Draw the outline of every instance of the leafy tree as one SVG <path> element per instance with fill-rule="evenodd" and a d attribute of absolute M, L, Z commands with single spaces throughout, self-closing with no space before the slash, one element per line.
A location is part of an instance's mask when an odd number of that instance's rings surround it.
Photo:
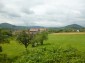
<path fill-rule="evenodd" d="M 35 35 L 31 41 L 32 45 L 32 47 L 36 46 L 40 44 L 43 45 L 43 41 L 48 39 L 48 33 L 44 31 L 44 32 L 39 33 Z"/>
<path fill-rule="evenodd" d="M 48 33 L 44 31 L 45 32 L 41 32 L 40 35 L 40 41 L 41 45 L 43 45 L 43 41 L 48 39 Z"/>
<path fill-rule="evenodd" d="M 29 34 L 24 31 L 22 31 L 19 35 L 18 33 L 17 39 L 19 42 L 20 43 L 24 45 L 27 51 L 27 48 L 30 43 L 30 34 Z"/>
<path fill-rule="evenodd" d="M 0 44 L 5 43 L 9 43 L 8 37 L 5 33 L 4 35 L 4 32 L 1 32 L 4 30 L 0 29 Z M 0 52 L 2 52 L 2 46 L 0 46 Z"/>
<path fill-rule="evenodd" d="M 32 47 L 34 47 L 38 45 L 39 45 L 40 40 L 41 38 L 39 33 L 35 35 L 34 36 L 31 41 Z"/>
<path fill-rule="evenodd" d="M 5 30 L 4 29 L 3 34 L 8 36 L 9 37 L 13 36 L 12 35 L 12 31 L 10 30 Z"/>

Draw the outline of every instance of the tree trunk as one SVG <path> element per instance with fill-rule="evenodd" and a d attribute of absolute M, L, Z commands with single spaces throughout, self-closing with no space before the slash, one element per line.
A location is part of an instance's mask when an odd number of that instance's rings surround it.
<path fill-rule="evenodd" d="M 43 41 L 41 41 L 41 45 L 43 45 Z"/>
<path fill-rule="evenodd" d="M 2 52 L 2 46 L 0 46 L 0 52 Z"/>
<path fill-rule="evenodd" d="M 35 47 L 34 43 L 33 42 L 32 47 Z"/>
<path fill-rule="evenodd" d="M 26 53 L 28 53 L 27 48 L 27 46 L 25 46 Z"/>

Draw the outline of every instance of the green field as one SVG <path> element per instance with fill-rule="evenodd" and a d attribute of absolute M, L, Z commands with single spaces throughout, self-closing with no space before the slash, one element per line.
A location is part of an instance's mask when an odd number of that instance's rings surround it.
<path fill-rule="evenodd" d="M 32 48 L 30 44 L 28 47 L 29 52 L 30 51 L 38 49 L 45 47 L 49 49 L 54 48 L 60 47 L 64 48 L 71 47 L 78 49 L 80 51 L 84 52 L 85 50 L 85 34 L 49 34 L 48 39 L 47 41 L 44 41 L 44 45 L 40 46 L 39 46 Z M 16 41 L 13 39 L 12 38 L 9 44 L 2 44 L 3 50 L 2 54 L 3 53 L 8 55 L 7 56 L 8 58 L 12 58 L 17 57 L 23 55 L 23 52 L 25 52 L 25 50 L 24 46 L 20 44 Z"/>
<path fill-rule="evenodd" d="M 85 34 L 50 34 L 49 37 L 48 41 L 45 42 L 47 45 L 48 43 L 52 45 L 51 46 L 55 46 L 66 47 L 71 46 L 78 49 L 78 50 L 85 51 Z M 50 45 L 48 45 L 49 46 L 50 48 Z"/>

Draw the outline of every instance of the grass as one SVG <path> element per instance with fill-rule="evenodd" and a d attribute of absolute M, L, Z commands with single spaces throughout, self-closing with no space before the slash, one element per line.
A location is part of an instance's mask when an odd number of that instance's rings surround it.
<path fill-rule="evenodd" d="M 7 54 L 8 57 L 12 58 L 16 56 L 20 56 L 18 55 L 22 54 L 23 50 L 24 52 L 25 50 L 24 46 L 19 44 L 19 43 L 14 40 L 11 40 L 10 43 L 4 44 L 2 44 L 3 52 L 1 53 L 6 54 Z"/>
<path fill-rule="evenodd" d="M 64 47 L 71 46 L 78 49 L 78 50 L 85 51 L 85 34 L 50 34 L 49 37 L 48 41 L 44 42 L 47 43 L 51 44 L 51 46 L 59 46 Z"/>
<path fill-rule="evenodd" d="M 70 34 L 68 34 L 64 33 L 66 34 L 62 33 L 64 34 L 60 33 L 62 34 L 49 34 L 48 39 L 49 40 L 45 41 L 43 46 L 39 46 L 34 48 L 32 48 L 30 44 L 28 47 L 29 52 L 30 50 L 34 50 L 44 47 L 51 49 L 52 47 L 56 48 L 59 47 L 66 48 L 71 46 L 75 48 L 76 48 L 81 51 L 85 51 L 85 33 L 79 34 L 80 33 L 76 34 L 77 33 L 73 34 L 68 33 Z M 22 54 L 25 50 L 24 46 L 19 44 L 19 43 L 12 39 L 11 38 L 10 44 L 4 44 L 2 45 L 3 49 L 3 52 L 1 53 L 8 54 L 6 55 L 10 58 L 14 58 L 14 57 L 22 55 Z"/>

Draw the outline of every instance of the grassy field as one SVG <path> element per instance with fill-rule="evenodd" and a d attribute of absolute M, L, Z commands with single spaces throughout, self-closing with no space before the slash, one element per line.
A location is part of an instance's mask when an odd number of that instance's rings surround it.
<path fill-rule="evenodd" d="M 44 41 L 44 45 L 35 47 L 36 48 L 32 48 L 30 44 L 28 47 L 29 52 L 31 50 L 35 50 L 39 48 L 45 47 L 51 49 L 53 46 L 54 48 L 61 47 L 63 48 L 72 47 L 76 48 L 81 51 L 85 51 L 85 33 L 51 33 L 53 34 L 49 34 L 48 39 L 47 41 Z M 9 44 L 4 44 L 2 45 L 3 49 L 3 52 L 1 53 L 8 54 L 6 55 L 10 58 L 14 58 L 14 57 L 22 55 L 22 54 L 25 50 L 24 46 L 19 44 L 19 43 L 12 39 L 11 40 Z"/>
<path fill-rule="evenodd" d="M 71 46 L 78 49 L 78 50 L 85 51 L 85 33 L 54 33 L 49 35 L 49 39 L 44 43 L 49 44 L 51 45 L 48 45 L 48 46 L 52 45 L 50 46 L 57 46 L 66 47 Z"/>

